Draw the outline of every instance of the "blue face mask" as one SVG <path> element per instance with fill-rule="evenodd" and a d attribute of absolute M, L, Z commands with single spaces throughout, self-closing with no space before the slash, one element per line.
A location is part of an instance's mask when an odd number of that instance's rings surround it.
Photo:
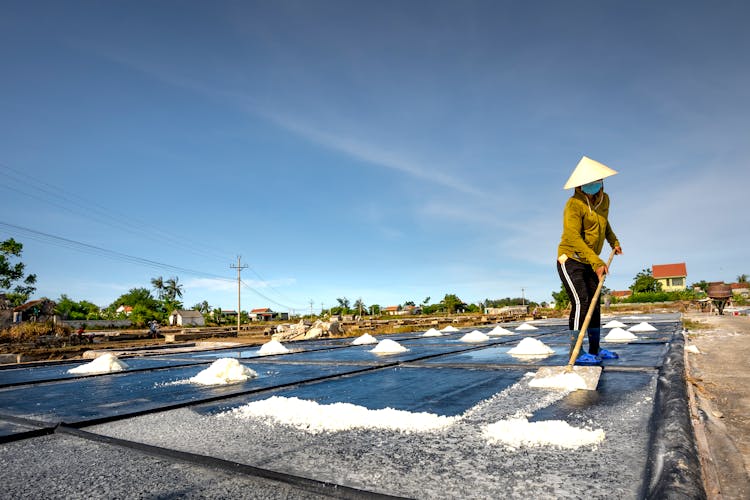
<path fill-rule="evenodd" d="M 603 184 L 601 180 L 595 181 L 581 186 L 581 190 L 585 193 L 589 195 L 594 195 L 598 193 L 602 188 Z"/>

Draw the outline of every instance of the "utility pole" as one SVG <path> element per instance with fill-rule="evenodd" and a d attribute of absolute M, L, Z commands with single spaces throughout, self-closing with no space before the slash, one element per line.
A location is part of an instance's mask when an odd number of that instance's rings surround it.
<path fill-rule="evenodd" d="M 309 303 L 310 305 L 310 314 L 312 320 L 313 312 L 313 307 L 314 301 L 311 299 Z"/>
<path fill-rule="evenodd" d="M 230 264 L 230 268 L 237 269 L 237 279 L 238 293 L 237 326 L 237 334 L 239 337 L 240 331 L 241 307 L 241 270 L 247 268 L 247 265 L 241 265 L 241 256 L 237 256 L 237 266 L 231 265 Z"/>
<path fill-rule="evenodd" d="M 522 287 L 521 289 L 522 291 L 522 305 L 525 306 L 525 298 L 524 291 L 525 293 L 525 288 Z"/>

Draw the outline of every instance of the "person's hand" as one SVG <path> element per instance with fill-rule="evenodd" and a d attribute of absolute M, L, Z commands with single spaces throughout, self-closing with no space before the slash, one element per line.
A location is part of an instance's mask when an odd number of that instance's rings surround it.
<path fill-rule="evenodd" d="M 614 247 L 614 251 L 616 255 L 623 254 L 621 246 L 617 245 L 619 246 Z"/>
<path fill-rule="evenodd" d="M 603 266 L 598 267 L 595 271 L 600 281 L 604 278 L 604 275 L 608 274 L 608 267 L 605 265 L 601 265 Z"/>

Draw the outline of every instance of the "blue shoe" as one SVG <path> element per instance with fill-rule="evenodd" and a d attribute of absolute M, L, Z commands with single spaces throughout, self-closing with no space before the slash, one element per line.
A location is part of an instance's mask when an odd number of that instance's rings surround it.
<path fill-rule="evenodd" d="M 597 365 L 601 364 L 601 358 L 591 354 L 586 353 L 579 355 L 575 362 L 576 365 Z"/>
<path fill-rule="evenodd" d="M 615 352 L 604 349 L 600 349 L 598 355 L 602 360 L 614 359 L 618 359 L 619 355 Z"/>

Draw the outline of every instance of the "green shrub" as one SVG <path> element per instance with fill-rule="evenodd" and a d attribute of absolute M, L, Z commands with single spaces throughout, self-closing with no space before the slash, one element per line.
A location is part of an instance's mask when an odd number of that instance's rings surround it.
<path fill-rule="evenodd" d="M 618 301 L 622 303 L 642 303 L 665 302 L 685 300 L 693 300 L 695 297 L 695 292 L 688 290 L 681 291 L 665 292 L 664 291 L 635 293 L 628 297 Z"/>

